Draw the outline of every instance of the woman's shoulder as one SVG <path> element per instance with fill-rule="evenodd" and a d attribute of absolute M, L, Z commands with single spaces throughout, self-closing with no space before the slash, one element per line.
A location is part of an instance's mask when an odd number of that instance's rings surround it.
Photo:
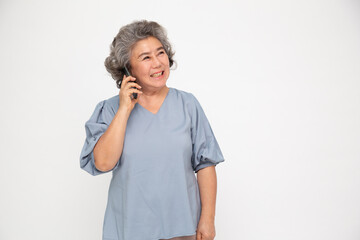
<path fill-rule="evenodd" d="M 182 90 L 175 88 L 171 87 L 171 88 L 176 96 L 185 100 L 186 101 L 193 101 L 195 97 L 194 94 L 188 91 Z"/>
<path fill-rule="evenodd" d="M 118 106 L 119 104 L 119 95 L 115 95 L 111 97 L 110 97 L 105 100 L 109 105 L 114 106 Z"/>
<path fill-rule="evenodd" d="M 99 104 L 96 104 L 104 110 L 109 112 L 116 113 L 116 112 L 119 107 L 119 95 L 114 95 L 116 96 L 109 97 L 104 99 L 97 103 Z"/>
<path fill-rule="evenodd" d="M 175 88 L 173 88 L 174 95 L 175 95 L 174 99 L 176 99 L 175 101 L 181 102 L 182 105 L 192 114 L 197 113 L 195 112 L 199 111 L 199 108 L 202 108 L 198 100 L 195 95 L 192 92 L 184 90 L 180 90 Z"/>

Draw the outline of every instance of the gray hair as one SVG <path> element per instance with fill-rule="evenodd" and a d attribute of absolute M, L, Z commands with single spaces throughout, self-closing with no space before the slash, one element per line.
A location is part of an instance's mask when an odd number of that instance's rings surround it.
<path fill-rule="evenodd" d="M 131 51 L 133 46 L 139 41 L 146 38 L 151 36 L 156 38 L 160 41 L 163 46 L 165 51 L 168 55 L 170 68 L 176 62 L 172 59 L 175 53 L 172 49 L 172 47 L 167 37 L 166 30 L 156 22 L 152 21 L 142 20 L 140 21 L 135 21 L 129 24 L 122 27 L 121 28 L 110 46 L 110 55 L 106 58 L 104 63 L 107 71 L 111 74 L 112 77 L 116 82 L 117 87 L 120 89 L 122 80 L 125 73 L 125 65 L 129 70 L 131 69 L 130 62 Z"/>

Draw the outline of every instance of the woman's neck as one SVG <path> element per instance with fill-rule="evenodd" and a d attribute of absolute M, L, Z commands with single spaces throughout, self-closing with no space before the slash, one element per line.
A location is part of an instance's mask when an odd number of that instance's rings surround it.
<path fill-rule="evenodd" d="M 160 102 L 161 104 L 162 102 L 166 96 L 169 90 L 169 89 L 166 85 L 157 91 L 143 91 L 143 89 L 140 90 L 144 93 L 142 94 L 141 94 L 139 98 L 138 103 L 143 106 L 150 105 L 155 105 Z"/>

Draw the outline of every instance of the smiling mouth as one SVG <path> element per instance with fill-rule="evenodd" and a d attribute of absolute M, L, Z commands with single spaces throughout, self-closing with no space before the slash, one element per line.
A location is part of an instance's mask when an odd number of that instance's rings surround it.
<path fill-rule="evenodd" d="M 160 71 L 162 72 L 155 73 L 149 76 L 151 77 L 155 77 L 155 78 L 163 75 L 164 73 L 164 71 Z"/>

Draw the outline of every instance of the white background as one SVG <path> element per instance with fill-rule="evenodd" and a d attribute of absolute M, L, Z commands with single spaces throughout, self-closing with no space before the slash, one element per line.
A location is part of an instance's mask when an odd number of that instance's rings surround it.
<path fill-rule="evenodd" d="M 226 160 L 217 166 L 218 187 L 216 221 L 216 239 L 277 240 L 360 240 L 360 2 L 355 0 L 315 0 L 177 1 L 96 1 L 0 0 L 0 110 L 0 142 L 0 240 L 34 239 L 39 240 L 100 240 L 111 173 L 94 177 L 80 169 L 79 158 L 85 139 L 85 124 L 98 102 L 118 94 L 115 82 L 106 71 L 103 63 L 109 52 L 109 46 L 121 26 L 140 19 L 155 20 L 165 27 L 176 52 L 177 70 L 171 71 L 168 86 L 191 92 L 197 97 L 204 109 Z"/>

